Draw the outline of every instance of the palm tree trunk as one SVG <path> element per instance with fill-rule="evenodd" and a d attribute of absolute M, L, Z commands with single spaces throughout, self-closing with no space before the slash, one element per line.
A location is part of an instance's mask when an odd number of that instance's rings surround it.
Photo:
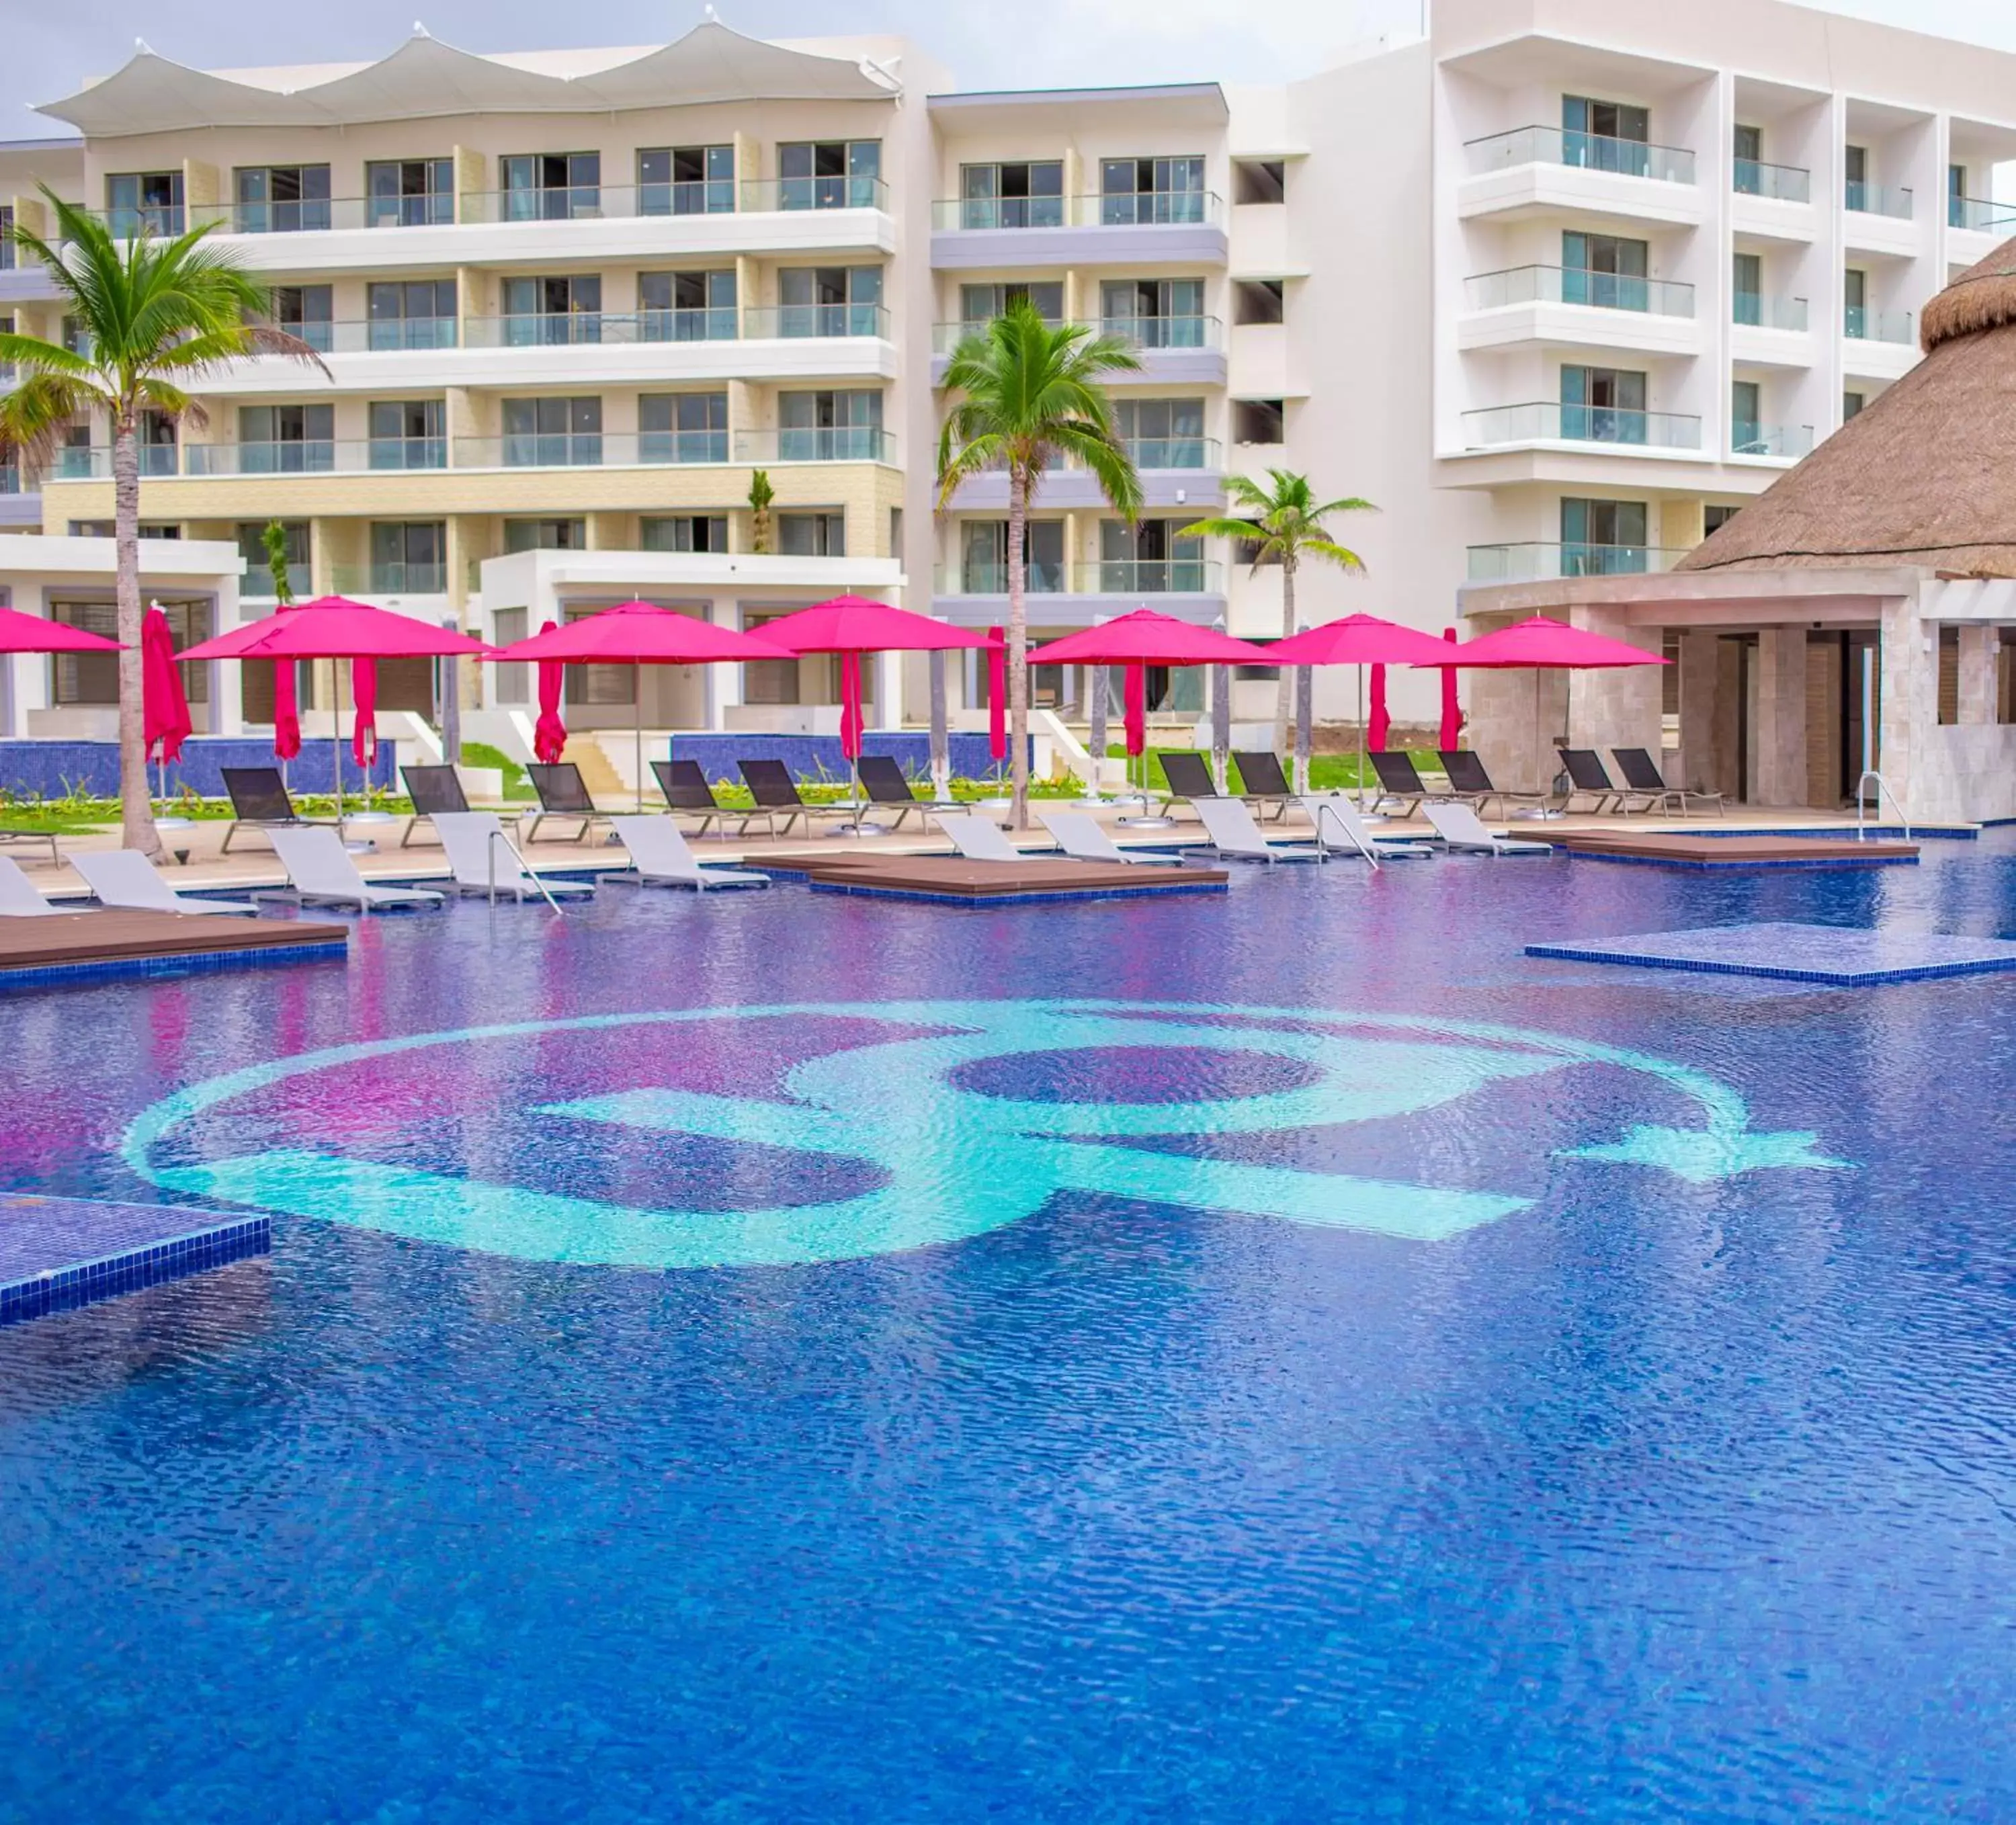
<path fill-rule="evenodd" d="M 1010 729 L 1013 825 L 1017 831 L 1028 829 L 1028 773 L 1027 735 L 1028 700 L 1024 563 L 1024 545 L 1028 499 L 1028 473 L 1021 464 L 1011 462 L 1010 474 L 1010 511 L 1007 531 L 1008 614 L 1006 668 L 1010 694 Z"/>
<path fill-rule="evenodd" d="M 123 845 L 158 862 L 163 853 L 152 815 L 147 778 L 143 714 L 142 610 L 139 577 L 139 483 L 137 429 L 133 412 L 120 414 L 113 427 L 113 466 L 114 484 L 117 625 L 121 650 L 117 660 L 119 764 Z"/>
<path fill-rule="evenodd" d="M 1306 665 L 1294 668 L 1295 718 L 1294 783 L 1298 793 L 1309 793 L 1312 738 L 1312 668 Z M 1302 631 L 1294 599 L 1295 562 L 1292 552 L 1287 558 L 1284 579 L 1284 608 L 1291 632 L 1299 634 Z"/>

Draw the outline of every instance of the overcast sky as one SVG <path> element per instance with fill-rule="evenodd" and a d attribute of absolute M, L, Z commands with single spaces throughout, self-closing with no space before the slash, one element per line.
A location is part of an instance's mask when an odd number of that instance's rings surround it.
<path fill-rule="evenodd" d="M 716 0 L 724 23 L 758 37 L 821 36 L 871 31 L 908 36 L 949 67 L 961 87 L 1013 88 L 1097 80 L 1114 83 L 1185 80 L 1267 81 L 1307 72 L 1345 44 L 1417 27 L 1422 0 L 1276 0 L 1253 7 L 1211 0 Z M 66 130 L 29 110 L 124 63 L 140 34 L 158 54 L 200 67 L 254 66 L 374 57 L 394 49 L 419 15 L 437 38 L 476 52 L 666 41 L 701 17 L 701 0 L 600 0 L 589 8 L 553 4 L 553 0 L 347 0 L 330 11 L 313 4 L 247 5 L 234 0 L 0 0 L 0 138 L 36 137 Z M 2016 51 L 2016 0 L 1834 0 L 1830 9 Z"/>

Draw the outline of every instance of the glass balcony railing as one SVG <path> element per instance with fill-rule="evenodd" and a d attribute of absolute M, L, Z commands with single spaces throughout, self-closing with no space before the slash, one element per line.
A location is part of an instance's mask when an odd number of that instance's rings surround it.
<path fill-rule="evenodd" d="M 470 319 L 464 326 L 464 345 L 472 347 L 524 347 L 734 340 L 737 333 L 736 311 L 728 309 L 650 310 L 633 313 L 581 312 L 532 313 Z"/>
<path fill-rule="evenodd" d="M 1477 175 L 1533 164 L 1566 166 L 1683 184 L 1695 182 L 1695 157 L 1691 150 L 1536 125 L 1521 128 L 1467 142 L 1465 149 L 1469 171 Z"/>
<path fill-rule="evenodd" d="M 1957 196 L 1949 196 L 1949 225 L 1953 229 L 2006 236 L 2016 232 L 2016 206 Z"/>
<path fill-rule="evenodd" d="M 293 200 L 193 207 L 190 213 L 196 221 L 216 221 L 225 233 L 250 235 L 322 232 L 331 230 L 452 225 L 455 219 L 455 197 L 450 192 L 405 196 Z"/>
<path fill-rule="evenodd" d="M 380 560 L 362 565 L 334 566 L 331 578 L 334 593 L 343 596 L 443 594 L 448 590 L 448 567 L 445 561 Z"/>
<path fill-rule="evenodd" d="M 1467 447 L 1482 448 L 1536 442 L 1574 442 L 1679 449 L 1698 449 L 1701 446 L 1701 421 L 1698 416 L 1542 401 L 1475 411 L 1463 415 Z"/>
<path fill-rule="evenodd" d="M 1850 212 L 1909 220 L 1913 216 L 1913 193 L 1910 189 L 1890 187 L 1851 179 L 1845 185 L 1845 207 Z"/>
<path fill-rule="evenodd" d="M 334 440 L 304 439 L 244 443 L 192 444 L 186 448 L 185 473 L 191 476 L 278 474 L 328 473 L 340 470 L 361 470 L 368 466 L 368 447 L 362 442 L 340 445 Z"/>
<path fill-rule="evenodd" d="M 1594 576 L 1627 575 L 1661 572 L 1671 569 L 1685 553 L 1683 550 L 1629 545 L 1534 542 L 1480 545 L 1468 547 L 1468 579 L 1474 582 L 1510 582 Z"/>
<path fill-rule="evenodd" d="M 1484 310 L 1542 301 L 1677 318 L 1692 318 L 1694 314 L 1694 287 L 1690 284 L 1602 271 L 1533 265 L 1475 275 L 1466 280 L 1467 303 L 1471 310 Z"/>
<path fill-rule="evenodd" d="M 639 184 L 636 188 L 636 214 L 642 216 L 683 215 L 733 213 L 736 209 L 735 182 L 731 178 Z"/>
<path fill-rule="evenodd" d="M 447 466 L 448 440 L 444 437 L 413 437 L 372 438 L 369 440 L 367 457 L 369 469 L 405 470 L 443 469 Z"/>
<path fill-rule="evenodd" d="M 275 599 L 270 570 L 263 552 L 247 557 L 247 567 L 239 588 L 242 598 L 266 600 Z M 288 564 L 286 568 L 287 589 L 291 597 L 297 601 L 308 599 L 313 592 L 311 567 L 304 562 Z M 337 593 L 345 592 L 339 583 Z"/>
<path fill-rule="evenodd" d="M 453 445 L 457 468 L 583 468 L 692 464 L 724 464 L 730 459 L 730 437 L 726 430 L 650 430 L 635 434 L 591 433 L 508 434 L 499 438 L 458 438 Z"/>
<path fill-rule="evenodd" d="M 1066 197 L 939 200 L 932 204 L 933 227 L 939 230 L 981 231 L 1071 227 L 1217 224 L 1222 218 L 1222 201 L 1216 193 L 1197 189 L 1117 192 Z"/>
<path fill-rule="evenodd" d="M 16 463 L 0 463 L 0 495 L 17 495 L 28 491 L 24 488 L 23 472 Z"/>
<path fill-rule="evenodd" d="M 968 557 L 956 571 L 950 573 L 950 585 L 945 581 L 946 573 L 941 571 L 938 589 L 970 595 L 1005 595 L 1009 589 L 1006 562 Z M 1025 567 L 1025 589 L 1031 594 L 1064 593 L 1067 589 L 1067 568 L 1061 560 L 1028 562 Z"/>
<path fill-rule="evenodd" d="M 1851 340 L 1906 344 L 1913 340 L 1913 315 L 1907 311 L 1886 311 L 1859 305 L 1848 305 L 1844 311 L 1844 334 Z"/>
<path fill-rule="evenodd" d="M 872 462 L 891 463 L 895 461 L 895 440 L 893 434 L 872 427 L 787 427 L 776 430 L 741 431 L 734 434 L 734 456 L 737 463 L 797 462 Z"/>
<path fill-rule="evenodd" d="M 1802 297 L 1789 297 L 1738 290 L 1732 294 L 1732 321 L 1735 325 L 1804 333 L 1809 326 L 1808 301 Z"/>
<path fill-rule="evenodd" d="M 745 212 L 794 211 L 809 210 L 860 209 L 887 210 L 887 186 L 879 177 L 864 175 L 823 175 L 743 181 L 740 186 L 740 208 Z"/>
<path fill-rule="evenodd" d="M 1201 558 L 1103 560 L 1083 569 L 1078 578 L 1080 585 L 1106 594 L 1146 595 L 1215 593 L 1219 589 L 1218 564 Z"/>
<path fill-rule="evenodd" d="M 1215 471 L 1219 468 L 1219 446 L 1216 440 L 1200 437 L 1123 438 L 1123 446 L 1138 470 Z"/>
<path fill-rule="evenodd" d="M 56 451 L 50 466 L 56 480 L 110 480 L 113 475 L 113 452 L 110 446 L 64 445 Z M 142 444 L 139 449 L 139 474 L 143 478 L 173 477 L 178 473 L 178 448 L 175 445 Z"/>
<path fill-rule="evenodd" d="M 1102 318 L 1096 326 L 1102 334 L 1119 339 L 1143 350 L 1197 349 L 1219 347 L 1222 343 L 1222 326 L 1215 318 L 1203 315 L 1135 316 Z"/>
<path fill-rule="evenodd" d="M 1813 427 L 1774 427 L 1737 420 L 1731 425 L 1731 453 L 1735 455 L 1798 459 L 1810 452 L 1815 439 Z"/>
<path fill-rule="evenodd" d="M 1811 174 L 1808 169 L 1738 158 L 1733 164 L 1732 189 L 1737 194 L 1801 203 L 1811 200 Z"/>
<path fill-rule="evenodd" d="M 186 232 L 187 216 L 182 204 L 110 208 L 92 213 L 103 223 L 115 239 L 124 241 L 139 239 L 174 237 Z"/>
<path fill-rule="evenodd" d="M 743 312 L 744 336 L 750 338 L 826 338 L 889 337 L 890 315 L 881 304 L 871 302 L 845 302 L 751 308 Z"/>

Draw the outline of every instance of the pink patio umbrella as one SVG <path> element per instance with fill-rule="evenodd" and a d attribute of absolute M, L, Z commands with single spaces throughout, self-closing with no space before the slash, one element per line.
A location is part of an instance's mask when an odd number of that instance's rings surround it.
<path fill-rule="evenodd" d="M 642 601 L 632 601 L 573 621 L 563 628 L 549 621 L 539 633 L 490 655 L 499 662 L 536 661 L 539 666 L 542 714 L 538 725 L 539 758 L 545 765 L 558 759 L 557 744 L 549 758 L 544 745 L 549 715 L 563 745 L 566 736 L 558 717 L 561 675 L 568 663 L 687 665 L 780 660 L 792 655 L 771 641 Z M 636 805 L 643 806 L 641 684 L 635 693 Z"/>
<path fill-rule="evenodd" d="M 368 770 L 375 762 L 377 748 L 375 717 L 377 691 L 376 662 L 374 658 L 362 657 L 352 661 L 351 674 L 353 704 L 352 752 L 357 765 L 368 779 Z"/>
<path fill-rule="evenodd" d="M 988 640 L 996 643 L 988 653 L 989 720 L 989 753 L 999 768 L 1008 755 L 1006 668 L 1005 631 L 999 625 L 987 628 Z"/>
<path fill-rule="evenodd" d="M 538 714 L 534 730 L 534 758 L 542 765 L 555 765 L 560 761 L 567 737 L 563 715 L 564 664 L 557 659 L 538 661 L 535 671 Z M 539 638 L 559 632 L 559 623 L 549 618 L 543 624 Z"/>
<path fill-rule="evenodd" d="M 483 656 L 491 650 L 482 643 L 448 628 L 344 598 L 330 596 L 288 608 L 185 650 L 184 662 L 216 658 L 350 661 L 355 697 L 357 662 L 382 658 Z M 331 733 L 338 829 L 344 821 L 339 707 L 332 693 Z"/>
<path fill-rule="evenodd" d="M 150 604 L 142 620 L 142 725 L 146 755 L 157 762 L 158 797 L 166 804 L 165 768 L 167 762 L 178 758 L 183 743 L 193 732 L 193 722 L 167 617 L 157 603 Z"/>
<path fill-rule="evenodd" d="M 121 650 L 117 642 L 69 625 L 5 607 L 0 607 L 0 656 L 21 653 L 50 654 L 65 653 L 117 653 Z"/>
<path fill-rule="evenodd" d="M 1442 668 L 1442 711 L 1438 745 L 1442 751 L 1453 751 L 1459 746 L 1461 736 L 1462 718 L 1455 668 Z M 1458 642 L 1457 631 L 1453 626 L 1444 629 L 1442 639 L 1453 646 Z"/>
<path fill-rule="evenodd" d="M 883 603 L 844 594 L 765 625 L 761 639 L 791 653 L 833 653 L 841 654 L 842 745 L 850 762 L 858 762 L 863 727 L 860 657 L 863 653 L 886 651 L 937 651 L 988 649 L 994 643 L 990 635 Z M 941 732 L 934 727 L 931 737 L 934 751 L 942 745 Z M 861 797 L 857 771 L 855 785 L 856 800 Z"/>
<path fill-rule="evenodd" d="M 1391 720 L 1387 702 L 1385 664 L 1375 664 L 1370 667 L 1370 708 L 1366 740 L 1370 752 L 1384 752 L 1390 736 Z"/>
<path fill-rule="evenodd" d="M 1468 667 L 1491 669 L 1532 669 L 1534 672 L 1534 713 L 1536 751 L 1544 752 L 1539 672 L 1544 670 L 1604 669 L 1667 664 L 1663 657 L 1622 640 L 1591 632 L 1546 617 L 1537 615 L 1456 646 L 1433 660 L 1417 662 L 1444 668 Z"/>
<path fill-rule="evenodd" d="M 1028 654 L 1029 663 L 1047 664 L 1119 664 L 1126 668 L 1123 693 L 1127 751 L 1131 758 L 1142 756 L 1146 748 L 1147 668 L 1204 664 L 1273 665 L 1276 647 L 1257 647 L 1214 629 L 1144 608 L 1045 644 Z"/>

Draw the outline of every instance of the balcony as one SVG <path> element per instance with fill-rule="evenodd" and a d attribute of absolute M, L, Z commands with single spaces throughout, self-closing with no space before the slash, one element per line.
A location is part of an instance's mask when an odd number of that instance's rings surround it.
<path fill-rule="evenodd" d="M 1198 558 L 1093 560 L 1029 564 L 1025 587 L 1030 595 L 1126 597 L 1218 596 L 1223 592 L 1222 567 L 1216 561 Z M 941 567 L 934 580 L 937 593 L 980 596 L 1005 596 L 1008 586 L 1006 563 L 970 559 L 956 567 Z"/>
<path fill-rule="evenodd" d="M 1671 570 L 1686 553 L 1683 549 L 1575 542 L 1553 543 L 1535 542 L 1481 545 L 1468 547 L 1468 581 L 1474 583 L 1501 583 L 1657 573 Z"/>
<path fill-rule="evenodd" d="M 113 474 L 113 451 L 110 446 L 66 445 L 54 452 L 52 480 L 110 480 Z M 171 477 L 178 473 L 177 445 L 154 444 L 139 446 L 139 474 L 143 478 Z"/>
<path fill-rule="evenodd" d="M 1991 236 L 2000 239 L 2016 232 L 2016 207 L 1990 201 L 1950 195 L 1948 199 L 1948 226 L 1963 232 Z"/>
<path fill-rule="evenodd" d="M 1733 457 L 1795 461 L 1811 452 L 1816 437 L 1813 427 L 1772 427 L 1738 420 L 1732 423 L 1730 432 L 1730 453 Z"/>
<path fill-rule="evenodd" d="M 974 596 L 1006 595 L 1010 586 L 1006 563 L 969 558 L 958 568 L 953 592 Z M 1050 562 L 1026 563 L 1024 589 L 1029 595 L 1067 593 L 1068 567 L 1060 560 Z M 947 573 L 942 569 L 938 573 L 937 586 L 941 593 L 947 592 Z"/>
<path fill-rule="evenodd" d="M 1535 125 L 1469 141 L 1463 149 L 1465 175 L 1458 183 L 1458 211 L 1462 217 L 1496 216 L 1515 219 L 1545 216 L 1566 211 L 1636 221 L 1649 220 L 1694 225 L 1705 220 L 1705 204 L 1696 183 L 1694 155 L 1691 150 Z"/>
<path fill-rule="evenodd" d="M 1732 189 L 1737 196 L 1805 205 L 1811 201 L 1811 172 L 1807 169 L 1740 158 L 1734 160 L 1732 168 Z"/>
<path fill-rule="evenodd" d="M 1809 306 L 1807 299 L 1738 290 L 1732 294 L 1732 323 L 1737 326 L 1759 328 L 1803 334 L 1809 328 Z"/>
<path fill-rule="evenodd" d="M 1175 385 L 1223 386 L 1226 377 L 1224 328 L 1220 319 L 1206 315 L 1181 315 L 1157 318 L 1136 316 L 1080 321 L 1084 327 L 1129 343 L 1141 363 L 1139 369 L 1110 373 L 1104 380 L 1109 387 Z M 933 385 L 941 385 L 951 354 L 963 339 L 985 333 L 985 321 L 936 323 L 932 328 Z"/>
<path fill-rule="evenodd" d="M 333 592 L 340 596 L 370 595 L 444 595 L 448 588 L 448 567 L 445 563 L 377 560 L 368 564 L 335 566 L 331 574 Z"/>
<path fill-rule="evenodd" d="M 1122 439 L 1122 446 L 1138 470 L 1216 472 L 1220 469 L 1219 445 L 1216 440 L 1199 437 Z"/>
<path fill-rule="evenodd" d="M 189 476 L 291 474 L 442 469 L 447 466 L 447 440 L 425 437 L 355 440 L 293 440 L 249 443 L 193 444 L 188 446 L 183 472 Z"/>
<path fill-rule="evenodd" d="M 1912 312 L 1881 311 L 1863 306 L 1849 304 L 1844 308 L 1844 336 L 1852 340 L 1908 345 L 1914 340 L 1913 321 Z"/>
<path fill-rule="evenodd" d="M 1466 307 L 1473 311 L 1495 310 L 1519 304 L 1541 302 L 1690 319 L 1694 316 L 1694 287 L 1690 284 L 1601 271 L 1532 265 L 1476 275 L 1466 280 Z"/>
<path fill-rule="evenodd" d="M 932 203 L 932 265 L 941 269 L 1166 262 L 1223 265 L 1227 246 L 1223 202 L 1214 192 L 1183 189 L 1053 197 L 941 200 Z"/>
<path fill-rule="evenodd" d="M 1464 147 L 1467 170 L 1477 175 L 1533 164 L 1550 164 L 1685 185 L 1695 183 L 1695 159 L 1691 150 L 1543 126 L 1529 126 L 1467 142 Z"/>
<path fill-rule="evenodd" d="M 1699 416 L 1542 401 L 1474 411 L 1462 415 L 1466 448 L 1476 451 L 1543 443 L 1561 443 L 1649 450 L 1697 452 L 1701 446 Z"/>
<path fill-rule="evenodd" d="M 301 340 L 319 354 L 448 350 L 459 345 L 459 324 L 453 316 L 369 320 L 322 321 L 280 323 L 275 326 Z"/>
<path fill-rule="evenodd" d="M 270 570 L 262 553 L 247 558 L 247 568 L 239 589 L 242 599 L 275 600 Z M 308 599 L 313 591 L 311 568 L 308 563 L 290 563 L 286 567 L 286 585 L 290 597 L 297 601 Z M 339 583 L 336 593 L 346 592 Z"/>
<path fill-rule="evenodd" d="M 888 311 L 879 304 L 849 302 L 746 308 L 743 312 L 743 336 L 751 339 L 848 338 L 890 338 L 891 324 Z"/>
<path fill-rule="evenodd" d="M 1899 220 L 1910 220 L 1913 215 L 1913 193 L 1909 188 L 1895 188 L 1851 180 L 1844 184 L 1844 206 L 1849 213 L 1878 216 Z"/>

